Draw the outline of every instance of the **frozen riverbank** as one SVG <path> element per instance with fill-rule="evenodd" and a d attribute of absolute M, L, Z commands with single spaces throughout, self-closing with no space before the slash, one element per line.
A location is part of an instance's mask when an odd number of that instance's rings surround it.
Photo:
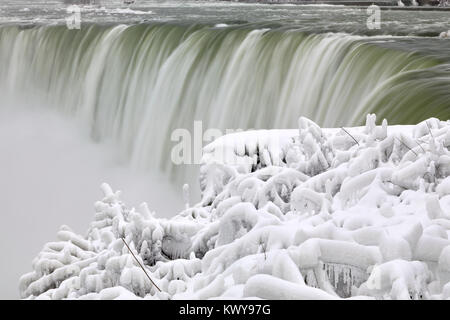
<path fill-rule="evenodd" d="M 95 217 L 85 237 L 74 234 L 68 227 L 62 227 L 58 234 L 59 241 L 48 243 L 33 262 L 33 271 L 22 277 L 20 283 L 21 296 L 25 298 L 59 299 L 63 298 L 108 299 L 118 298 L 207 299 L 211 298 L 330 299 L 354 297 L 396 299 L 444 299 L 450 297 L 450 150 L 450 123 L 431 118 L 414 126 L 387 126 L 386 120 L 377 127 L 374 116 L 368 116 L 365 127 L 334 129 L 322 129 L 305 118 L 299 118 L 299 130 L 276 130 L 245 132 L 222 137 L 206 147 L 200 177 L 202 192 L 202 202 L 188 208 L 172 219 L 160 219 L 144 204 L 138 209 L 128 208 L 106 183 L 102 187 L 105 197 L 95 205 Z M 123 236 L 162 292 L 153 287 L 122 241 Z"/>
<path fill-rule="evenodd" d="M 399 6 L 397 0 L 378 0 L 374 1 L 366 0 L 222 0 L 220 1 L 231 2 L 253 3 L 264 4 L 273 4 L 278 5 L 282 4 L 287 5 L 331 5 L 340 6 L 338 5 L 347 6 L 363 6 L 376 5 L 384 7 L 391 7 L 388 9 L 417 10 L 450 10 L 450 5 L 445 5 L 445 1 L 437 0 L 402 0 L 402 4 L 409 7 Z"/>
<path fill-rule="evenodd" d="M 255 4 L 273 4 L 278 5 L 283 4 L 314 5 L 333 4 L 337 5 L 341 4 L 359 6 L 371 4 L 388 5 L 397 6 L 397 0 L 378 0 L 374 1 L 368 0 L 220 0 L 218 1 L 198 1 L 196 2 L 202 5 L 206 5 L 212 2 L 248 3 Z M 69 4 L 95 5 L 100 6 L 107 4 L 112 4 L 118 6 L 123 6 L 125 5 L 124 1 L 118 0 L 103 3 L 98 0 L 64 0 L 64 3 Z M 408 5 L 416 5 L 427 6 L 438 6 L 441 2 L 441 0 L 404 0 L 403 2 Z M 147 2 L 141 0 L 140 3 L 136 3 L 131 7 L 138 7 Z"/>

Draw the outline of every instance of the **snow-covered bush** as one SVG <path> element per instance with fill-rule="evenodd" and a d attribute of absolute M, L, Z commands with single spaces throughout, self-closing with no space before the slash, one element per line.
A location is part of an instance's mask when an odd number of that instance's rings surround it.
<path fill-rule="evenodd" d="M 120 201 L 120 193 L 103 184 L 104 198 L 95 204 L 95 216 L 85 237 L 77 235 L 64 225 L 58 233 L 58 242 L 48 243 L 33 261 L 33 271 L 20 278 L 20 293 L 23 298 L 54 299 L 124 299 L 128 298 L 167 299 L 251 298 L 296 299 L 376 298 L 383 299 L 435 299 L 450 298 L 450 176 L 450 122 L 429 119 L 414 126 L 388 126 L 385 120 L 377 127 L 375 115 L 368 115 L 365 127 L 323 129 L 308 119 L 300 118 L 298 130 L 266 130 L 242 132 L 222 137 L 205 147 L 200 176 L 202 199 L 198 204 L 187 208 L 172 219 L 157 219 L 144 203 L 139 209 L 129 208 Z M 126 247 L 124 239 L 161 291 L 153 286 Z"/>

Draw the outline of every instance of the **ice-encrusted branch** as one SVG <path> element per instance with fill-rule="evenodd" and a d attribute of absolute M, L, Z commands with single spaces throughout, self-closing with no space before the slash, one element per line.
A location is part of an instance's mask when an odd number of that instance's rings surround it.
<path fill-rule="evenodd" d="M 345 128 L 341 127 L 342 130 L 353 139 L 358 146 L 359 146 L 359 142 L 355 139 L 355 137 L 348 132 Z"/>
<path fill-rule="evenodd" d="M 396 137 L 394 138 L 397 140 L 404 146 L 413 153 L 417 156 L 417 153 L 410 147 L 400 139 Z"/>
<path fill-rule="evenodd" d="M 149 280 L 153 285 L 154 287 L 158 289 L 159 292 L 163 292 L 161 290 L 151 278 L 146 271 L 142 265 L 136 257 L 131 249 L 123 237 L 121 238 L 124 244 L 125 244 L 129 251 L 132 255 L 135 260 L 138 264 Z"/>

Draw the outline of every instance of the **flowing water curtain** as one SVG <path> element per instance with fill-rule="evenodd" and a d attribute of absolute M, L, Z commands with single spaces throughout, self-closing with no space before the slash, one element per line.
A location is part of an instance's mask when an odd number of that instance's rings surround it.
<path fill-rule="evenodd" d="M 375 112 L 380 118 L 387 117 L 397 123 L 414 123 L 432 116 L 448 119 L 450 114 L 449 79 L 450 71 L 439 59 L 367 43 L 369 38 L 340 34 L 306 34 L 295 30 L 259 28 L 249 25 L 221 28 L 195 24 L 167 24 L 153 24 L 104 26 L 90 25 L 79 31 L 69 30 L 63 26 L 45 26 L 22 29 L 18 27 L 6 26 L 0 28 L 0 90 L 7 93 L 11 99 L 23 99 L 29 104 L 46 106 L 76 117 L 90 128 L 92 139 L 99 141 L 110 140 L 118 144 L 124 159 L 130 160 L 135 167 L 158 168 L 171 171 L 175 177 L 181 175 L 180 170 L 170 162 L 170 152 L 175 143 L 170 140 L 172 131 L 177 128 L 191 129 L 195 120 L 203 120 L 203 128 L 294 128 L 299 115 L 308 117 L 326 127 L 357 125 L 363 123 L 366 113 Z"/>

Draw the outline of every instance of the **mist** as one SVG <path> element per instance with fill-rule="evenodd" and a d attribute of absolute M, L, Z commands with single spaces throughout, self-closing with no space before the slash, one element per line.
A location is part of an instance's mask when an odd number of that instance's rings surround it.
<path fill-rule="evenodd" d="M 0 265 L 0 299 L 18 299 L 18 280 L 20 276 L 32 270 L 31 263 L 45 243 L 56 240 L 56 233 L 61 225 L 66 225 L 76 232 L 84 235 L 94 215 L 93 203 L 103 197 L 99 185 L 104 181 L 110 184 L 114 190 L 123 190 L 122 198 L 128 206 L 136 206 L 145 201 L 151 210 L 156 211 L 156 217 L 171 217 L 183 209 L 183 204 L 181 187 L 172 185 L 161 175 L 131 170 L 121 158 L 114 145 L 106 143 L 96 144 L 89 137 L 87 128 L 83 128 L 73 120 L 42 108 L 20 108 L 0 108 L 0 193 L 2 222 L 0 226 L 0 249 L 3 253 Z"/>

